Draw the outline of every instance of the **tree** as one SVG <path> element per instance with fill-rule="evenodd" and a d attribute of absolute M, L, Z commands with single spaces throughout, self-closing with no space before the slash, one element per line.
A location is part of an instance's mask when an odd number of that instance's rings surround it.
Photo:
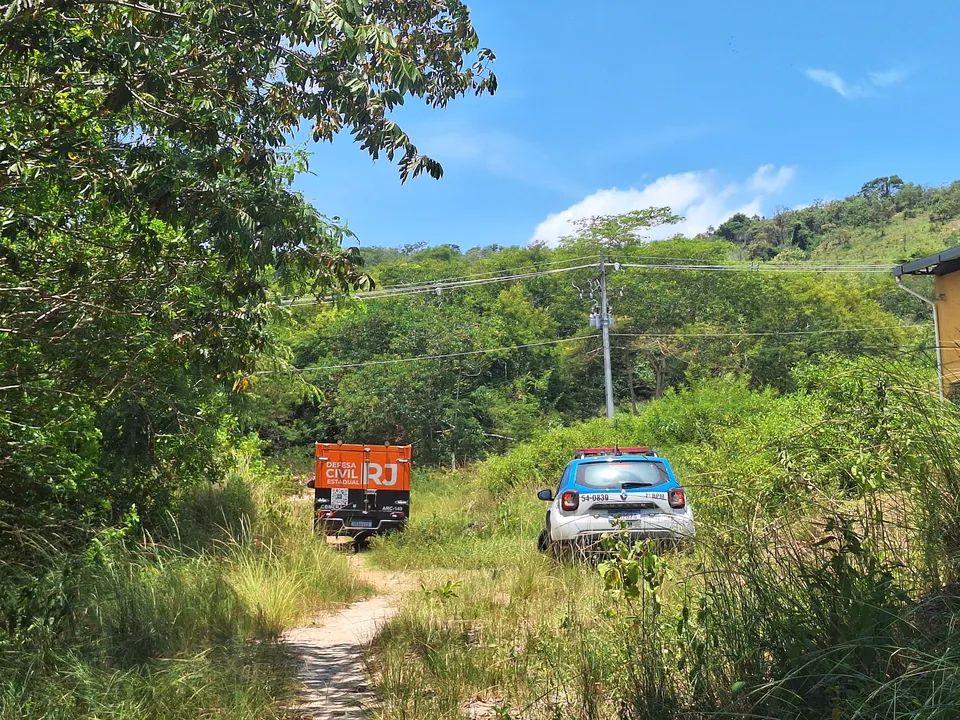
<path fill-rule="evenodd" d="M 575 221 L 576 235 L 562 239 L 561 247 L 570 248 L 577 246 L 590 246 L 613 251 L 629 249 L 645 242 L 646 238 L 642 235 L 643 231 L 664 225 L 679 223 L 683 218 L 672 213 L 671 208 L 661 207 L 633 211 L 617 215 L 595 216 Z"/>
<path fill-rule="evenodd" d="M 899 176 L 893 176 L 877 178 L 863 185 L 859 195 L 867 200 L 868 222 L 877 228 L 880 238 L 885 234 L 886 227 L 898 210 L 898 205 L 894 199 L 894 195 L 906 184 Z"/>
<path fill-rule="evenodd" d="M 809 244 L 803 223 L 797 222 L 794 225 L 791 238 L 791 245 L 805 252 L 809 249 Z"/>
<path fill-rule="evenodd" d="M 774 213 L 772 221 L 776 231 L 776 246 L 781 247 L 786 244 L 787 232 L 792 216 L 790 209 L 784 206 L 778 206 L 774 208 Z"/>
<path fill-rule="evenodd" d="M 902 188 L 904 187 L 904 181 L 897 175 L 886 177 L 880 177 L 868 182 L 863 185 L 859 194 L 863 197 L 870 199 L 882 199 L 889 198 Z"/>
<path fill-rule="evenodd" d="M 0 516 L 10 512 L 12 527 L 60 506 L 65 517 L 116 513 L 134 496 L 148 503 L 153 487 L 173 487 L 178 480 L 215 475 L 217 417 L 230 429 L 229 413 L 272 348 L 269 326 L 280 293 L 340 293 L 368 284 L 357 249 L 341 247 L 352 236 L 344 224 L 322 217 L 289 187 L 295 174 L 307 168 L 307 156 L 287 145 L 294 132 L 305 126 L 320 141 L 347 131 L 369 155 L 397 161 L 402 182 L 425 172 L 439 178 L 443 168 L 420 152 L 389 114 L 412 95 L 437 108 L 468 92 L 494 92 L 497 78 L 487 69 L 494 55 L 480 47 L 466 7 L 456 0 L 334 0 L 318 3 L 164 0 L 155 4 L 115 0 L 14 0 L 4 3 L 0 37 L 0 298 L 0 396 L 7 412 L 0 416 Z"/>
<path fill-rule="evenodd" d="M 750 238 L 751 219 L 742 213 L 736 213 L 731 218 L 720 225 L 717 229 L 715 234 L 722 239 L 741 245 L 746 245 Z"/>

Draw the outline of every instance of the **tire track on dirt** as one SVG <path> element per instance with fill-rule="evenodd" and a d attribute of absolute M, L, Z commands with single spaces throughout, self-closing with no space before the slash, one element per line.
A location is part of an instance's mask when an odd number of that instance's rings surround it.
<path fill-rule="evenodd" d="M 292 629 L 284 635 L 284 641 L 299 660 L 298 673 L 302 687 L 297 704 L 291 708 L 296 717 L 311 720 L 361 720 L 367 717 L 375 699 L 363 661 L 363 653 L 381 627 L 397 614 L 400 598 L 415 584 L 408 575 L 372 570 L 366 567 L 361 556 L 355 556 L 350 560 L 359 578 L 378 589 L 375 597 L 355 603 L 333 615 L 319 616 L 312 624 Z"/>

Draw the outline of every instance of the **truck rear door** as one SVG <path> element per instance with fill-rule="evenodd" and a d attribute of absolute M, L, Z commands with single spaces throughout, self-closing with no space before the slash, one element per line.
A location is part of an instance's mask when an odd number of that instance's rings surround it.
<path fill-rule="evenodd" d="M 382 532 L 403 526 L 409 513 L 411 446 L 350 445 L 327 443 L 317 443 L 316 450 L 315 507 L 318 517 L 325 521 L 327 528 L 338 532 Z"/>

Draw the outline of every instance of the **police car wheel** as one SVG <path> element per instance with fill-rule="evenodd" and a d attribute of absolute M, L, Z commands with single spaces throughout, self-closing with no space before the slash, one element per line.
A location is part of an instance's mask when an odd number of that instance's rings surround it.
<path fill-rule="evenodd" d="M 540 553 L 549 553 L 551 543 L 548 531 L 545 529 L 540 532 L 537 541 L 537 548 Z"/>

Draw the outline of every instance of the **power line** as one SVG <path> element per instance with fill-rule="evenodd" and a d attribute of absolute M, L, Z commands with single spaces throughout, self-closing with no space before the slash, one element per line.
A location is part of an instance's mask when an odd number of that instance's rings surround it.
<path fill-rule="evenodd" d="M 890 273 L 891 266 L 869 265 L 863 265 L 859 266 L 849 265 L 816 266 L 812 265 L 779 265 L 758 263 L 750 265 L 707 265 L 618 263 L 621 268 L 660 270 L 722 272 L 748 272 L 825 273 Z"/>
<path fill-rule="evenodd" d="M 445 290 L 449 290 L 518 281 L 559 274 L 579 270 L 595 268 L 595 264 L 587 264 L 575 266 L 500 277 L 483 278 L 445 283 L 429 283 L 356 293 L 351 297 L 355 299 L 364 300 L 410 296 L 420 294 L 441 293 Z M 331 298 L 321 298 L 315 299 L 304 298 L 304 299 L 283 301 L 286 306 L 293 307 L 306 305 L 329 304 L 336 302 Z"/>
<path fill-rule="evenodd" d="M 921 324 L 908 325 L 880 326 L 865 328 L 854 328 L 796 331 L 738 332 L 734 333 L 612 333 L 613 337 L 677 338 L 691 338 L 695 337 L 708 338 L 735 337 L 760 337 L 817 335 L 847 333 L 882 331 L 900 329 L 929 329 L 929 325 Z"/>
<path fill-rule="evenodd" d="M 439 360 L 478 355 L 536 347 L 547 346 L 592 339 L 598 337 L 592 334 L 589 335 L 503 347 L 434 355 L 408 357 L 332 365 L 300 368 L 289 368 L 289 372 L 301 372 L 356 368 L 368 366 L 393 364 L 410 362 Z M 255 374 L 268 374 L 276 371 L 262 371 Z"/>
<path fill-rule="evenodd" d="M 596 334 L 502 347 L 433 355 L 416 356 L 331 365 L 296 368 L 288 368 L 289 372 L 308 372 L 343 369 L 347 369 L 412 362 L 443 360 L 537 347 L 549 346 L 599 338 Z M 913 325 L 881 326 L 862 328 L 853 328 L 829 330 L 783 331 L 724 333 L 611 333 L 610 337 L 688 338 L 755 337 L 797 336 L 880 331 L 899 329 L 909 329 L 926 328 L 926 325 Z M 255 374 L 271 374 L 279 371 L 267 370 Z"/>
<path fill-rule="evenodd" d="M 468 279 L 495 276 L 501 273 L 517 273 L 521 271 L 534 270 L 588 260 L 597 261 L 599 256 L 591 255 L 546 262 L 538 262 L 527 265 L 510 268 L 502 268 L 484 272 L 439 279 L 421 280 L 415 282 L 405 283 L 401 282 L 388 286 L 380 286 L 380 290 L 393 289 L 399 289 L 417 286 L 443 284 Z"/>
<path fill-rule="evenodd" d="M 462 289 L 501 283 L 515 282 L 574 271 L 599 268 L 599 262 L 510 275 L 486 277 L 487 273 L 479 274 L 475 277 L 464 276 L 464 280 L 433 281 L 407 285 L 397 285 L 375 290 L 356 293 L 350 297 L 359 300 L 368 300 L 405 297 L 423 294 L 440 294 L 447 290 Z M 888 273 L 890 266 L 872 265 L 805 265 L 745 264 L 718 265 L 615 263 L 614 269 L 629 269 L 707 272 L 772 272 L 792 274 L 804 273 L 837 274 L 843 273 L 860 274 Z M 320 298 L 285 299 L 282 304 L 292 307 L 332 304 L 336 302 L 333 297 Z"/>

